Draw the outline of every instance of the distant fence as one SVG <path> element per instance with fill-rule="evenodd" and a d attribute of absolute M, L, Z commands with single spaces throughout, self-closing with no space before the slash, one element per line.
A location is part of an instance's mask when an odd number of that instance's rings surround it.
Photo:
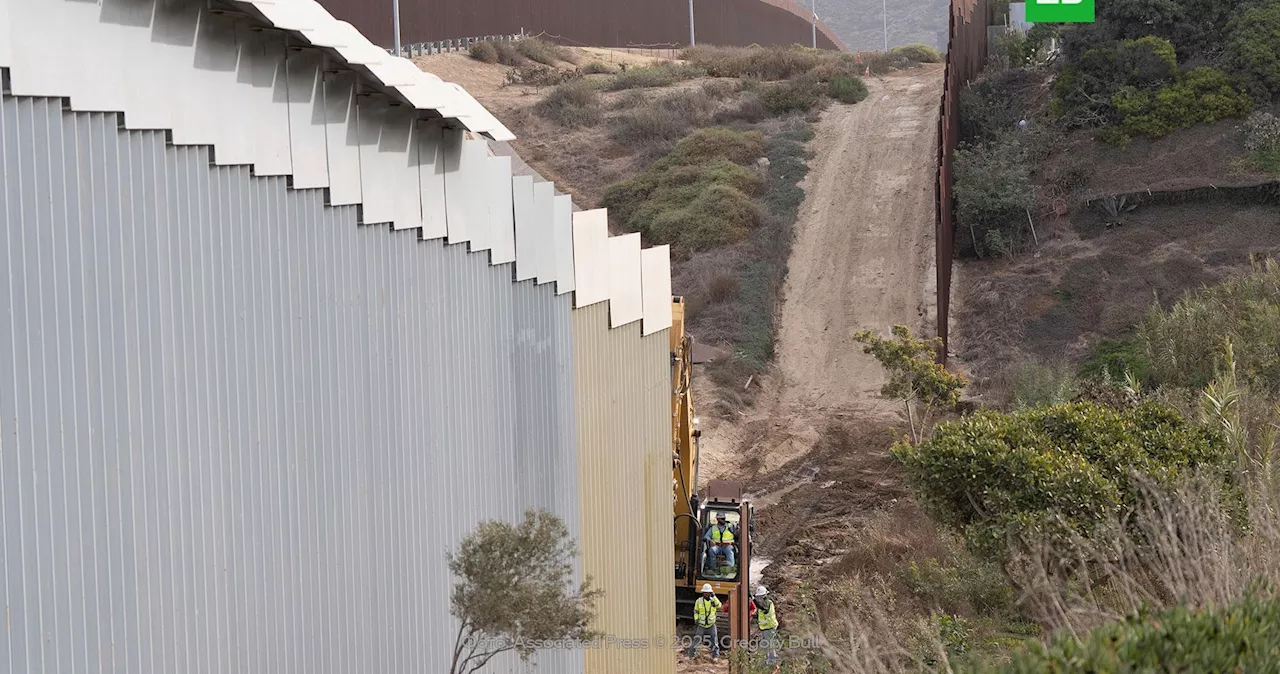
<path fill-rule="evenodd" d="M 504 41 L 511 42 L 524 36 L 512 34 L 513 35 L 505 35 L 463 38 L 406 44 L 402 44 L 402 52 L 400 56 L 407 58 L 436 54 L 456 52 L 469 50 L 473 44 L 486 41 L 497 42 Z M 388 53 L 394 53 L 394 49 L 387 49 Z"/>
<path fill-rule="evenodd" d="M 955 235 L 953 196 L 953 160 L 959 137 L 959 97 L 961 89 L 980 73 L 986 63 L 990 11 L 987 0 L 952 0 L 950 6 L 949 31 L 940 119 L 936 203 L 937 334 L 943 341 L 943 347 L 938 355 L 939 361 L 945 364 L 949 342 L 949 316 Z"/>

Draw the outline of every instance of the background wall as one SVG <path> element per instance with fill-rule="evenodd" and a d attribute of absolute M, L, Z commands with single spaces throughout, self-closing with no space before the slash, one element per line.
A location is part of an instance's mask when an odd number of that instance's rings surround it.
<path fill-rule="evenodd" d="M 610 330 L 608 303 L 598 303 L 573 312 L 574 362 L 577 395 L 584 572 L 610 591 L 601 599 L 599 628 L 620 639 L 650 639 L 651 648 L 594 649 L 586 652 L 587 672 L 594 674 L 672 674 L 675 662 L 669 641 L 674 631 L 674 562 L 671 473 L 671 390 L 669 334 L 666 330 L 641 338 L 638 324 Z"/>
<path fill-rule="evenodd" d="M 456 0 L 401 0 L 402 43 L 517 33 L 548 33 L 565 43 L 588 46 L 623 46 L 635 44 L 689 44 L 688 0 Z M 812 44 L 810 11 L 793 0 L 695 0 L 696 39 L 699 43 L 726 45 L 769 45 Z M 375 4 L 364 0 L 320 0 L 322 4 L 339 19 L 349 21 L 374 42 L 390 49 L 394 42 L 391 0 Z M 819 24 L 819 46 L 828 49 L 843 49 L 843 43 L 823 25 Z"/>

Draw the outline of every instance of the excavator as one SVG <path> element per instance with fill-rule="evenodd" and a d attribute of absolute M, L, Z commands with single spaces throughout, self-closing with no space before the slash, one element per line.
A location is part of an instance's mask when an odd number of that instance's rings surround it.
<path fill-rule="evenodd" d="M 692 398 L 693 339 L 686 331 L 686 304 L 683 297 L 673 297 L 673 320 L 670 335 L 673 386 L 672 405 L 675 573 L 677 629 L 682 632 L 690 630 L 693 623 L 694 605 L 702 585 L 710 584 L 723 605 L 718 624 L 722 653 L 729 654 L 747 640 L 749 627 L 751 546 L 754 508 L 744 496 L 742 483 L 710 479 L 704 491 L 699 491 L 699 458 L 701 433 Z M 734 564 L 728 566 L 726 556 L 715 554 L 705 542 L 703 533 L 715 525 L 719 515 L 724 515 L 728 524 L 736 528 Z"/>

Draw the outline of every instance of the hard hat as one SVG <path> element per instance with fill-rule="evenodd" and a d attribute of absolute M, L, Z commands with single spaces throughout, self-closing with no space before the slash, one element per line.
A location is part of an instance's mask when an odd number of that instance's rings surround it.
<path fill-rule="evenodd" d="M 760 585 L 756 588 L 755 596 L 759 597 L 767 595 L 768 592 L 766 587 L 764 585 Z"/>
<path fill-rule="evenodd" d="M 716 518 L 719 521 L 725 521 L 727 518 L 726 514 L 723 512 L 718 512 Z"/>
<path fill-rule="evenodd" d="M 703 585 L 701 591 L 703 593 L 713 593 L 713 588 L 709 583 Z"/>

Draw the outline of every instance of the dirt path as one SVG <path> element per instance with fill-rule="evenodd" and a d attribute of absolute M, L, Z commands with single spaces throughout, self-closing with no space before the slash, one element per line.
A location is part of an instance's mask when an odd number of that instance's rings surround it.
<path fill-rule="evenodd" d="M 824 116 L 811 147 L 817 155 L 812 162 L 784 291 L 776 373 L 765 381 L 755 408 L 740 420 L 706 429 L 703 461 L 713 475 L 739 478 L 766 473 L 811 450 L 828 420 L 895 414 L 896 407 L 876 396 L 884 378 L 877 364 L 852 342 L 852 334 L 863 327 L 887 332 L 892 324 L 903 324 L 932 335 L 936 307 L 934 261 L 934 192 L 937 121 L 942 69 L 935 65 L 868 82 L 870 97 L 855 106 L 833 106 Z"/>

